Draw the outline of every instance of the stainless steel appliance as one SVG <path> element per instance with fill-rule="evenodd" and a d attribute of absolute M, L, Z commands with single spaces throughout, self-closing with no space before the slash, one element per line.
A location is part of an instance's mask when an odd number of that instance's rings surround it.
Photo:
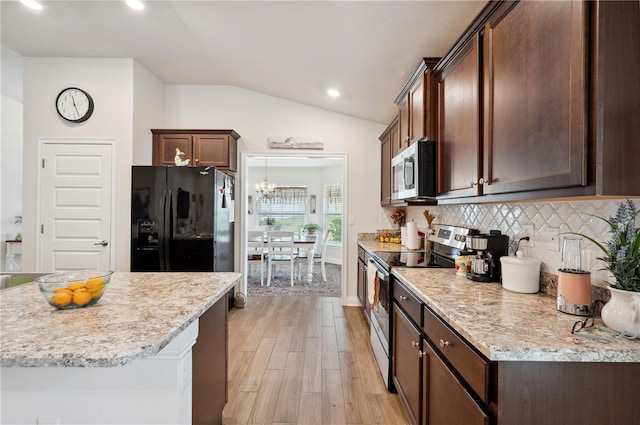
<path fill-rule="evenodd" d="M 392 200 L 423 201 L 433 201 L 436 195 L 436 141 L 418 140 L 394 157 L 391 162 L 392 172 Z"/>
<path fill-rule="evenodd" d="M 211 167 L 133 166 L 132 172 L 131 241 L 131 272 L 162 271 L 234 271 L 233 218 L 229 206 L 233 199 L 233 178 Z"/>
<path fill-rule="evenodd" d="M 391 289 L 390 268 L 375 257 L 369 255 L 367 267 L 367 308 L 370 312 L 370 321 L 371 327 L 370 340 L 371 346 L 386 387 L 393 391 L 392 387 L 390 355 L 391 300 Z"/>
<path fill-rule="evenodd" d="M 485 282 L 500 282 L 501 274 L 500 257 L 508 255 L 509 236 L 501 234 L 500 230 L 492 230 L 487 234 L 471 234 L 466 237 L 466 251 L 462 254 L 471 256 L 471 270 L 467 272 L 467 278 L 474 281 Z"/>
<path fill-rule="evenodd" d="M 433 224 L 431 233 L 428 237 L 432 249 L 423 251 L 375 251 L 368 257 L 367 270 L 367 308 L 370 312 L 371 332 L 371 345 L 380 371 L 387 387 L 391 391 L 395 391 L 391 377 L 391 370 L 392 312 L 392 280 L 391 269 L 398 267 L 447 268 L 455 268 L 455 259 L 459 257 L 459 251 L 465 247 L 465 238 L 472 230 L 455 226 Z"/>

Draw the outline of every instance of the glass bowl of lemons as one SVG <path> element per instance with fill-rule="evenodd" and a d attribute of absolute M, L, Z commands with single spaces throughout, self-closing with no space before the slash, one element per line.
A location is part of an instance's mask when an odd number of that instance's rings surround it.
<path fill-rule="evenodd" d="M 107 287 L 113 271 L 85 270 L 80 270 L 69 272 L 57 273 L 43 276 L 36 279 L 41 292 L 49 304 L 58 309 L 62 310 L 88 307 L 97 303 L 104 293 Z"/>

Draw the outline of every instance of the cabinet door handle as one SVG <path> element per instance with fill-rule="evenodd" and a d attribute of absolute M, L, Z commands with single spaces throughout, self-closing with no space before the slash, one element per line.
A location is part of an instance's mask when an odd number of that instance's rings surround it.
<path fill-rule="evenodd" d="M 200 160 L 196 158 L 195 161 L 195 163 L 198 163 L 199 161 Z"/>
<path fill-rule="evenodd" d="M 442 339 L 440 339 L 439 343 L 440 347 L 444 348 L 445 347 L 450 345 L 450 342 Z"/>
<path fill-rule="evenodd" d="M 105 240 L 100 241 L 102 242 L 94 243 L 95 246 L 107 246 L 108 244 L 109 243 Z"/>
<path fill-rule="evenodd" d="M 471 184 L 470 185 L 472 188 L 478 185 L 478 183 L 474 181 L 473 181 L 469 183 Z"/>
<path fill-rule="evenodd" d="M 414 348 L 418 346 L 419 346 L 419 342 L 412 341 L 411 344 L 412 342 L 412 347 L 414 347 Z"/>
<path fill-rule="evenodd" d="M 426 352 L 424 352 L 420 350 L 419 349 L 418 354 L 419 358 L 422 358 L 425 354 L 426 356 Z"/>
<path fill-rule="evenodd" d="M 399 299 L 402 301 L 408 300 L 408 297 L 404 296 L 399 296 Z"/>

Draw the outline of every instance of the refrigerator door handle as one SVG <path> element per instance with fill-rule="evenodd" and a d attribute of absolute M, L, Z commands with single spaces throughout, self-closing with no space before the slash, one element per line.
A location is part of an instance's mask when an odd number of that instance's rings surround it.
<path fill-rule="evenodd" d="M 159 226 L 159 244 L 158 251 L 159 259 L 160 271 L 165 271 L 165 247 L 166 243 L 165 230 L 165 216 L 166 194 L 166 190 L 164 190 L 161 200 L 161 207 L 162 215 L 161 226 Z"/>
<path fill-rule="evenodd" d="M 171 247 L 170 239 L 172 235 L 171 226 L 172 228 L 172 218 L 171 214 L 172 200 L 172 190 L 164 190 L 164 205 L 163 212 L 164 218 L 163 222 L 164 242 L 164 255 L 162 259 L 163 260 L 164 268 L 165 269 L 161 271 L 171 271 L 170 260 L 170 245 Z"/>

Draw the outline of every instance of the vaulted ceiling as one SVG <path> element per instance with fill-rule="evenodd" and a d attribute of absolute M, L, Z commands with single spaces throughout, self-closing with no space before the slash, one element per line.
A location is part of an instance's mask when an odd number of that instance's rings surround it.
<path fill-rule="evenodd" d="M 394 100 L 422 57 L 440 57 L 447 51 L 486 3 L 482 1 L 148 1 L 143 11 L 133 11 L 122 1 L 45 1 L 43 11 L 32 11 L 16 1 L 1 1 L 0 6 L 0 42 L 24 57 L 87 57 L 134 58 L 166 84 L 230 85 L 382 123 L 389 123 L 397 111 Z M 343 95 L 336 99 L 329 98 L 325 91 L 331 87 L 339 89 Z"/>

